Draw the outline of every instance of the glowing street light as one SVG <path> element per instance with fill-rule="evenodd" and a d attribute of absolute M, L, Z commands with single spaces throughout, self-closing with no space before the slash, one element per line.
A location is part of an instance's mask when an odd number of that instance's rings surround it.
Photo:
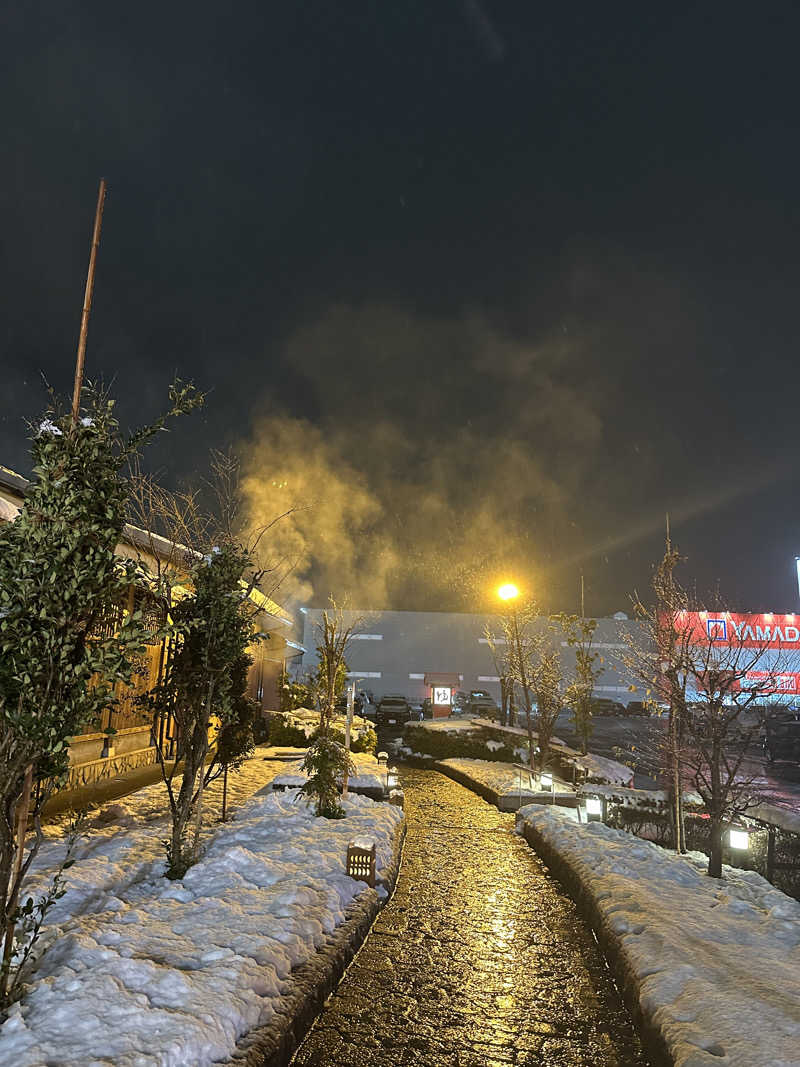
<path fill-rule="evenodd" d="M 505 601 L 516 599 L 519 595 L 519 590 L 517 586 L 512 583 L 505 583 L 499 587 L 497 591 L 499 598 Z"/>
<path fill-rule="evenodd" d="M 731 827 L 729 831 L 729 844 L 731 849 L 736 850 L 748 850 L 750 846 L 750 835 L 748 829 L 743 827 Z"/>
<path fill-rule="evenodd" d="M 587 822 L 594 821 L 603 821 L 603 806 L 602 797 L 595 795 L 586 795 L 585 802 L 586 816 Z"/>

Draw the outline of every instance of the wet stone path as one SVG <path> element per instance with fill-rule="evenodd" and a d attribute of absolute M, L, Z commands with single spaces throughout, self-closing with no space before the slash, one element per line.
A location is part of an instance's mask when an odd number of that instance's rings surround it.
<path fill-rule="evenodd" d="M 380 914 L 367 940 L 293 1060 L 294 1067 L 391 1067 L 416 1064 L 443 1067 L 481 1067 L 646 1064 L 638 1039 L 591 933 L 536 854 L 513 831 L 513 815 L 502 814 L 474 794 L 436 772 L 409 768 L 402 773 L 408 828 L 399 882 L 392 900 Z"/>

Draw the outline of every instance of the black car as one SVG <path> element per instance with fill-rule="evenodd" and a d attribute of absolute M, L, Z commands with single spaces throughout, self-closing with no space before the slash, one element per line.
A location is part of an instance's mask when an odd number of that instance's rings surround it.
<path fill-rule="evenodd" d="M 468 707 L 469 714 L 473 716 L 493 719 L 499 716 L 499 707 L 496 701 L 486 691 L 474 691 L 470 696 Z"/>
<path fill-rule="evenodd" d="M 800 716 L 795 710 L 769 715 L 765 721 L 764 753 L 768 762 L 785 761 L 795 762 L 800 760 Z"/>
<path fill-rule="evenodd" d="M 376 724 L 380 726 L 389 725 L 406 724 L 412 719 L 412 711 L 407 700 L 403 695 L 387 694 L 379 702 L 376 715 Z"/>
<path fill-rule="evenodd" d="M 453 693 L 451 705 L 451 714 L 458 715 L 468 711 L 469 696 L 465 692 L 458 690 Z"/>
<path fill-rule="evenodd" d="M 643 701 L 629 701 L 625 710 L 625 715 L 632 716 L 646 717 L 650 715 L 649 705 Z"/>
<path fill-rule="evenodd" d="M 625 707 L 621 702 L 612 700 L 608 698 L 593 698 L 591 702 L 591 711 L 594 716 L 603 717 L 621 715 L 625 713 Z"/>

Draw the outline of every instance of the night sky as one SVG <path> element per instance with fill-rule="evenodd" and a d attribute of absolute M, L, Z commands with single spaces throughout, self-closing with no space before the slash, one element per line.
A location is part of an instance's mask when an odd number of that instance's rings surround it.
<path fill-rule="evenodd" d="M 112 382 L 124 423 L 155 415 L 175 372 L 211 392 L 204 413 L 187 419 L 147 460 L 171 486 L 194 481 L 208 468 L 208 448 L 237 448 L 244 456 L 254 523 L 290 497 L 314 505 L 289 541 L 298 551 L 296 595 L 312 600 L 349 591 L 366 606 L 470 609 L 474 575 L 502 567 L 520 572 L 546 609 L 575 609 L 579 572 L 586 573 L 588 612 L 623 610 L 662 550 L 664 512 L 688 561 L 683 576 L 705 590 L 718 582 L 734 609 L 786 611 L 798 606 L 793 557 L 800 549 L 795 413 L 798 390 L 798 47 L 800 12 L 795 4 L 535 4 L 528 0 L 404 0 L 400 3 L 93 4 L 31 1 L 0 13 L 2 157 L 0 464 L 28 473 L 25 421 L 47 402 L 43 381 L 69 392 L 98 178 L 109 183 L 87 360 L 87 374 Z"/>

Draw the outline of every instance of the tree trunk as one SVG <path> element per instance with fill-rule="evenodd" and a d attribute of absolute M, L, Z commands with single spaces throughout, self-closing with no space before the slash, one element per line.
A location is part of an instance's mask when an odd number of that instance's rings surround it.
<path fill-rule="evenodd" d="M 710 765 L 711 801 L 709 808 L 711 836 L 711 844 L 708 869 L 708 873 L 711 877 L 720 878 L 722 874 L 722 856 L 724 807 L 722 803 L 721 770 L 722 746 L 719 738 L 715 732 L 712 740 Z"/>
<path fill-rule="evenodd" d="M 723 820 L 719 814 L 713 814 L 710 821 L 711 841 L 708 869 L 709 876 L 716 878 L 720 878 L 722 874 L 723 836 Z"/>
<path fill-rule="evenodd" d="M 225 763 L 223 773 L 223 785 L 222 808 L 221 821 L 226 822 L 227 792 L 228 767 Z"/>
<path fill-rule="evenodd" d="M 29 763 L 26 768 L 22 792 L 18 800 L 15 811 L 16 833 L 16 850 L 10 878 L 10 893 L 5 905 L 5 915 L 6 921 L 4 933 L 2 964 L 0 968 L 0 1003 L 5 1000 L 13 951 L 14 935 L 16 923 L 14 917 L 17 907 L 20 887 L 19 883 L 24 859 L 24 850 L 30 806 L 32 787 L 33 765 Z"/>
<path fill-rule="evenodd" d="M 671 705 L 669 716 L 669 750 L 670 772 L 669 788 L 670 796 L 670 807 L 672 818 L 672 827 L 673 845 L 677 853 L 686 852 L 685 841 L 680 754 L 677 727 L 677 717 Z"/>

